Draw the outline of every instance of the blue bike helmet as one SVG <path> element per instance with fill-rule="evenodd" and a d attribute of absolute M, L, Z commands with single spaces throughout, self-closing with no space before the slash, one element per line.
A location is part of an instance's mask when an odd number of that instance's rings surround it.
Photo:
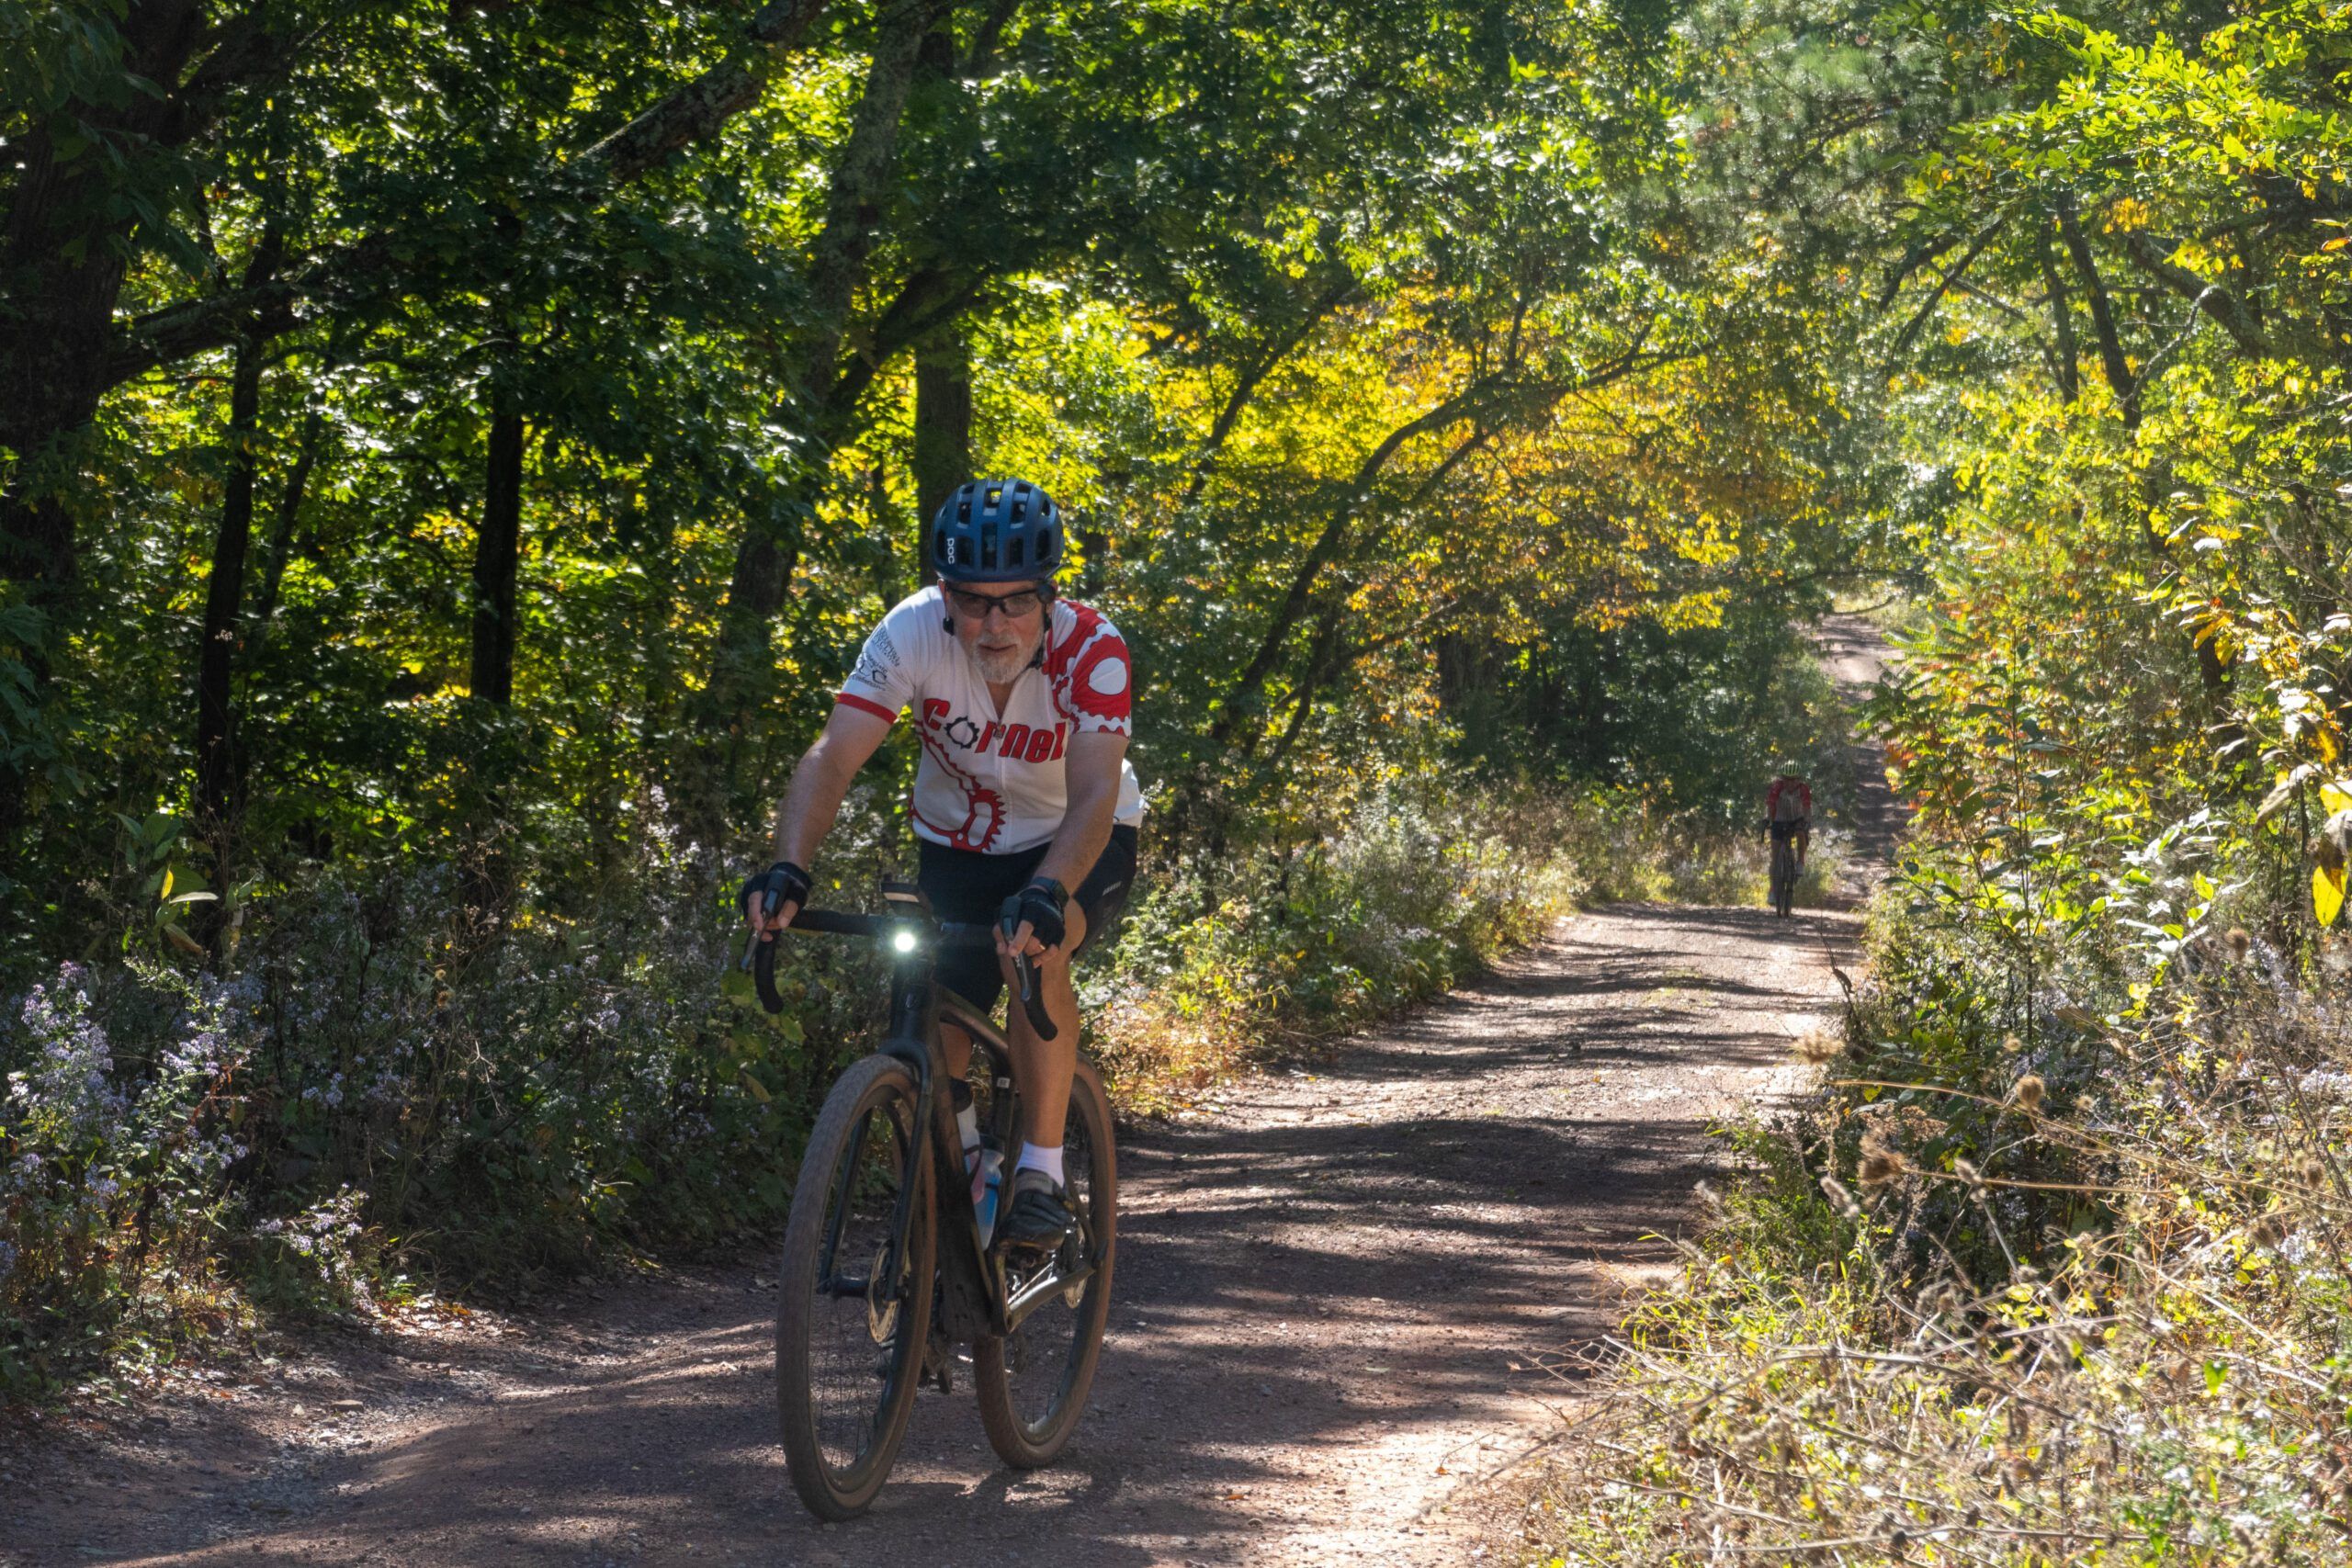
<path fill-rule="evenodd" d="M 934 516 L 931 545 L 931 562 L 943 582 L 975 583 L 1049 581 L 1062 559 L 1062 528 L 1058 510 L 1043 490 L 1024 480 L 1004 479 L 969 481 L 949 497 Z"/>

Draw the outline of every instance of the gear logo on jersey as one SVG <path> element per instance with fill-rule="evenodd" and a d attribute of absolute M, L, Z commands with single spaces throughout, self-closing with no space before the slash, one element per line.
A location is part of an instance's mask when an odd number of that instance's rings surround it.
<path fill-rule="evenodd" d="M 1046 668 L 1053 682 L 1056 705 L 1068 718 L 1092 720 L 1091 727 L 1120 734 L 1128 733 L 1132 701 L 1130 663 L 1125 642 L 1097 612 L 1076 605 L 1069 633 L 1049 649 Z"/>
<path fill-rule="evenodd" d="M 978 723 L 968 716 L 959 716 L 941 727 L 946 739 L 959 749 L 969 751 L 979 742 L 981 731 Z"/>

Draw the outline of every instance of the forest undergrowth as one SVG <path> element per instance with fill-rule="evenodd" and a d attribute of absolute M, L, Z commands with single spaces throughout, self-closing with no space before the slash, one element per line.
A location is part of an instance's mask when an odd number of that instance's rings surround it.
<path fill-rule="evenodd" d="M 661 826 L 654 801 L 638 858 L 582 905 L 481 930 L 458 872 L 440 867 L 368 882 L 331 876 L 277 900 L 244 935 L 226 979 L 154 961 L 65 964 L 18 998 L 5 1027 L 16 1071 L 0 1100 L 0 1202 L 11 1221 L 0 1251 L 0 1393 L 115 1397 L 167 1367 L 248 1346 L 267 1325 L 379 1318 L 449 1292 L 504 1295 L 641 1252 L 675 1258 L 754 1236 L 780 1222 L 798 1147 L 835 1073 L 877 1039 L 882 969 L 856 944 L 795 938 L 778 968 L 787 1010 L 770 1018 L 729 962 L 741 937 L 692 848 Z M 1372 791 L 1323 837 L 1292 850 L 1153 876 L 1112 949 L 1080 973 L 1091 1044 L 1125 1115 L 1165 1111 L 1232 1072 L 1438 994 L 1580 904 L 1626 897 L 1730 901 L 1761 897 L 1762 857 L 1751 841 L 1627 790 L 1501 790 L 1470 805 L 1423 778 Z M 866 790 L 829 845 L 823 901 L 863 908 L 892 864 L 891 822 Z"/>

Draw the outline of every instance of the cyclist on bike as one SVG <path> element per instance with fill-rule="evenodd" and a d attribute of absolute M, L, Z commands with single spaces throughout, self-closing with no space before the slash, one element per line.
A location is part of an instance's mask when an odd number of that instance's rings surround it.
<path fill-rule="evenodd" d="M 1099 612 L 1057 598 L 1053 577 L 1064 556 L 1062 517 L 1037 486 L 1012 479 L 966 483 L 938 511 L 930 534 L 929 558 L 941 581 L 899 603 L 871 633 L 823 730 L 797 767 L 777 815 L 774 866 L 743 887 L 747 922 L 760 930 L 755 900 L 772 888 L 781 898 L 766 928 L 780 931 L 810 896 L 809 865 L 857 773 L 904 710 L 911 710 L 922 755 L 910 805 L 920 856 L 918 880 L 935 914 L 951 921 L 1012 923 L 1010 939 L 1000 929 L 995 955 L 969 948 L 942 954 L 936 978 L 985 1010 L 1012 976 L 1012 953 L 1032 957 L 1056 1039 L 1041 1041 L 1018 1005 L 1010 1009 L 1008 1034 L 1021 1096 L 1023 1141 L 998 1233 L 1018 1247 L 1053 1248 L 1075 1227 L 1063 1176 L 1063 1135 L 1080 1027 L 1069 959 L 1117 920 L 1136 876 L 1141 793 L 1125 756 L 1130 732 L 1132 663 L 1121 634 Z M 978 1169 L 981 1139 L 965 1080 L 972 1043 L 954 1029 L 943 1032 L 968 1168 Z"/>
<path fill-rule="evenodd" d="M 1769 833 L 1775 839 L 1793 835 L 1796 869 L 1803 871 L 1808 847 L 1811 804 L 1810 791 L 1804 780 L 1783 766 L 1769 788 L 1766 803 L 1766 815 Z"/>

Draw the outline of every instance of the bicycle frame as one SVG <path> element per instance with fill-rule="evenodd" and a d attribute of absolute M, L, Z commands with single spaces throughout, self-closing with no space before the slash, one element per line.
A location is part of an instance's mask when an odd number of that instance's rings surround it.
<path fill-rule="evenodd" d="M 956 1241 L 944 1248 L 937 1263 L 942 1289 L 934 1327 L 953 1342 L 1007 1336 L 1055 1294 L 1082 1285 L 1093 1273 L 1083 1213 L 1075 1248 L 1066 1247 L 1052 1264 L 1014 1289 L 1004 1251 L 987 1245 L 970 1199 L 953 1103 L 944 1086 L 947 1076 L 939 1026 L 944 1021 L 962 1031 L 986 1056 L 992 1087 L 1000 1097 L 1013 1088 L 1011 1051 L 1002 1034 L 979 1008 L 935 981 L 933 945 L 923 942 L 920 923 L 803 910 L 794 926 L 888 938 L 893 952 L 888 1032 L 876 1050 L 906 1064 L 916 1078 L 919 1101 L 931 1108 L 926 1156 L 940 1216 L 961 1215 L 962 1225 L 947 1225 Z M 866 1293 L 866 1283 L 841 1280 L 834 1267 L 838 1235 L 829 1235 L 819 1272 L 839 1293 Z M 893 1217 L 892 1236 L 905 1235 L 916 1182 L 901 1187 Z M 887 1254 L 877 1278 L 896 1279 L 899 1258 Z M 897 940 L 903 933 L 916 940 L 902 947 Z M 917 1182 L 926 1161 L 919 1156 Z"/>

